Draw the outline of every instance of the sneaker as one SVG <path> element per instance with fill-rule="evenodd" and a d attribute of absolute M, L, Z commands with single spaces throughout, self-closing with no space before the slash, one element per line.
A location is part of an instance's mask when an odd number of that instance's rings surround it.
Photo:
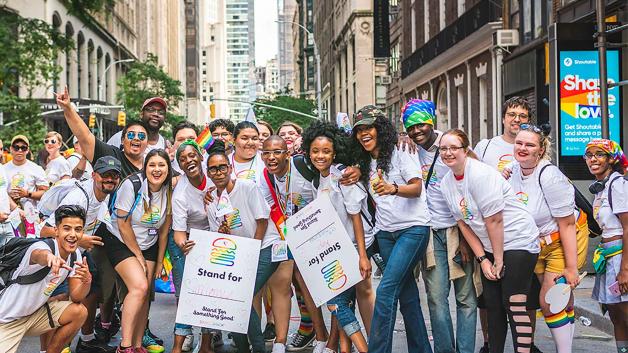
<path fill-rule="evenodd" d="M 212 342 L 214 349 L 218 347 L 220 347 L 224 345 L 223 337 L 222 335 L 222 331 L 217 331 L 213 333 Z"/>
<path fill-rule="evenodd" d="M 115 353 L 137 353 L 137 351 L 132 347 L 128 347 L 130 348 L 122 349 L 119 345 L 116 349 Z"/>
<path fill-rule="evenodd" d="M 89 341 L 83 341 L 80 337 L 76 346 L 75 353 L 113 353 L 116 351 L 116 347 L 110 346 L 103 342 L 96 340 L 98 339 L 93 339 Z"/>
<path fill-rule="evenodd" d="M 270 353 L 285 353 L 286 351 L 286 347 L 284 344 L 280 343 L 274 343 L 273 345 L 272 352 Z"/>
<path fill-rule="evenodd" d="M 271 323 L 267 323 L 267 324 L 263 333 L 265 341 L 268 342 L 273 342 L 276 337 L 275 329 L 275 325 Z"/>
<path fill-rule="evenodd" d="M 184 341 L 182 345 L 182 351 L 187 352 L 191 351 L 194 343 L 194 335 L 192 334 L 188 335 L 186 335 Z"/>
<path fill-rule="evenodd" d="M 478 352 L 479 353 L 489 353 L 490 351 L 489 352 L 489 347 L 487 342 L 485 342 L 483 346 L 482 346 Z"/>
<path fill-rule="evenodd" d="M 313 331 L 309 336 L 305 336 L 298 332 L 292 337 L 292 342 L 287 345 L 287 351 L 293 352 L 294 351 L 301 351 L 309 347 L 312 342 L 313 342 L 315 338 L 315 334 Z"/>
<path fill-rule="evenodd" d="M 324 351 L 326 347 L 327 342 L 326 341 L 322 341 L 314 340 L 314 347 L 312 351 L 312 353 L 324 353 Z"/>
<path fill-rule="evenodd" d="M 147 327 L 144 335 L 147 336 L 151 337 L 158 345 L 163 346 L 164 342 L 163 340 L 151 332 L 150 329 L 147 323 Z"/>
<path fill-rule="evenodd" d="M 164 352 L 165 348 L 161 345 L 157 343 L 154 339 L 145 332 L 145 333 L 142 340 L 142 345 L 148 353 L 160 353 Z"/>
<path fill-rule="evenodd" d="M 335 353 L 337 352 L 331 349 L 326 347 L 323 352 L 324 353 Z"/>
<path fill-rule="evenodd" d="M 532 346 L 530 350 L 530 353 L 543 353 L 536 345 L 532 344 Z"/>

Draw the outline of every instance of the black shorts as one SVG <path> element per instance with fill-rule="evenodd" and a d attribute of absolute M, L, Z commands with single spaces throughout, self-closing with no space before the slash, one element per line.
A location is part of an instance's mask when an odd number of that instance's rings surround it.
<path fill-rule="evenodd" d="M 111 264 L 114 268 L 125 259 L 135 256 L 123 242 L 121 241 L 104 227 L 105 229 L 100 233 L 106 252 Z M 158 252 L 158 242 L 157 242 L 149 248 L 142 251 L 145 261 L 157 262 Z"/>
<path fill-rule="evenodd" d="M 541 285 L 536 275 L 533 272 L 531 282 L 530 289 L 528 293 L 526 307 L 527 310 L 536 310 L 540 309 L 540 295 Z M 486 304 L 483 295 L 479 295 L 478 300 L 477 307 L 481 309 L 486 309 Z"/>
<path fill-rule="evenodd" d="M 83 251 L 83 257 L 85 257 L 87 261 L 88 265 L 92 278 L 89 294 L 93 294 L 99 292 L 101 288 L 100 283 L 100 277 L 98 269 L 96 263 L 93 258 L 91 251 Z"/>

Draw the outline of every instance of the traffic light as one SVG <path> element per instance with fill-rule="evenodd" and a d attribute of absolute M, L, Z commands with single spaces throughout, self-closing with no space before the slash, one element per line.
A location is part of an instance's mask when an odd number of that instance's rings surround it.
<path fill-rule="evenodd" d="M 211 103 L 209 107 L 210 109 L 210 115 L 211 119 L 215 119 L 216 117 L 216 109 L 215 109 L 216 107 L 214 103 Z"/>
<path fill-rule="evenodd" d="M 125 126 L 126 124 L 126 114 L 124 111 L 120 111 L 118 112 L 117 125 L 120 126 Z"/>
<path fill-rule="evenodd" d="M 95 128 L 96 124 L 96 115 L 94 114 L 90 114 L 89 117 L 88 123 L 88 127 L 92 129 Z"/>

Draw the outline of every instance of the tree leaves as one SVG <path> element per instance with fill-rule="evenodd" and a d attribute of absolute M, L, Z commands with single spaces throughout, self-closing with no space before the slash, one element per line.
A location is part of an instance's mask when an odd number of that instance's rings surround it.
<path fill-rule="evenodd" d="M 271 124 L 275 130 L 285 121 L 291 121 L 305 128 L 314 120 L 304 116 L 266 107 L 254 106 L 254 110 L 257 120 L 263 120 Z M 285 108 L 312 115 L 316 115 L 314 112 L 316 108 L 314 101 L 312 100 L 301 98 L 297 98 L 289 95 L 289 92 L 283 92 L 282 94 L 278 95 L 271 99 L 257 99 L 256 102 Z"/>

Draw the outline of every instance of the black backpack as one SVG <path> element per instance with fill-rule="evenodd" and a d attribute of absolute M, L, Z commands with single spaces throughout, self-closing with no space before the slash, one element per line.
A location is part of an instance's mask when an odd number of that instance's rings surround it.
<path fill-rule="evenodd" d="M 27 251 L 30 246 L 37 242 L 43 242 L 47 244 L 53 254 L 57 255 L 53 238 L 25 238 L 15 237 L 6 242 L 4 245 L 0 246 L 0 297 L 6 288 L 13 284 L 26 285 L 36 283 L 42 281 L 50 273 L 51 267 L 45 267 L 31 274 L 22 276 L 12 279 L 13 275 L 19 266 Z M 76 253 L 72 252 L 69 266 L 72 267 L 77 259 Z"/>

